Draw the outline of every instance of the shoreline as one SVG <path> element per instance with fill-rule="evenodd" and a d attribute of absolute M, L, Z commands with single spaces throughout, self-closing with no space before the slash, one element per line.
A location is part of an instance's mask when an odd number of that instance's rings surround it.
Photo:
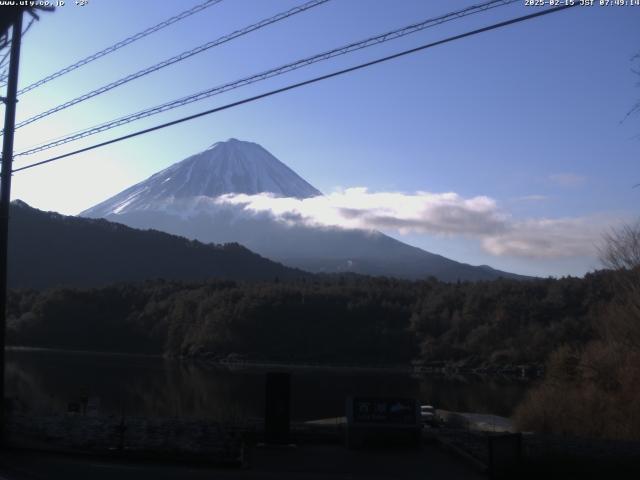
<path fill-rule="evenodd" d="M 263 369 L 325 371 L 339 371 L 399 373 L 411 375 L 467 375 L 497 377 L 504 377 L 523 380 L 531 380 L 541 377 L 544 372 L 543 368 L 538 365 L 529 364 L 471 368 L 458 366 L 454 363 L 440 362 L 436 365 L 355 365 L 316 363 L 286 363 L 277 361 L 230 359 L 215 359 L 198 356 L 169 356 L 158 354 L 88 350 L 79 350 L 45 347 L 13 346 L 5 346 L 5 352 L 25 352 L 122 357 L 127 357 L 159 359 L 182 362 L 190 362 L 220 367 L 232 370 Z"/>

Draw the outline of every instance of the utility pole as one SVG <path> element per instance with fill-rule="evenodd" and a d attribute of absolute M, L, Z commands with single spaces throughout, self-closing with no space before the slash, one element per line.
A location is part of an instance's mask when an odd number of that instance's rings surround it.
<path fill-rule="evenodd" d="M 6 99 L 3 99 L 5 104 L 5 115 L 1 167 L 0 200 L 0 346 L 1 350 L 0 355 L 0 442 L 4 444 L 5 423 L 5 346 L 7 307 L 7 286 L 8 244 L 9 211 L 10 203 L 13 150 L 17 96 L 17 89 L 23 13 L 23 9 L 13 9 L 14 17 L 12 27 L 12 37 Z"/>

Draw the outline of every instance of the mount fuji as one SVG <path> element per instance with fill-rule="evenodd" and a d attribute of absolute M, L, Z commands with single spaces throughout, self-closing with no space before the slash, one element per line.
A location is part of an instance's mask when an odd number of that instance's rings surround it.
<path fill-rule="evenodd" d="M 445 281 L 470 280 L 491 280 L 499 277 L 528 278 L 494 269 L 487 266 L 474 266 L 458 262 L 403 243 L 380 232 L 332 227 L 321 227 L 284 223 L 265 213 L 259 214 L 247 212 L 241 206 L 224 204 L 214 201 L 217 197 L 227 194 L 252 194 L 267 193 L 277 197 L 308 198 L 323 194 L 261 146 L 251 142 L 230 139 L 215 144 L 203 151 L 174 164 L 143 181 L 80 213 L 82 217 L 102 218 L 138 229 L 154 229 L 205 242 L 221 243 L 236 242 L 263 256 L 290 266 L 313 272 L 350 272 L 415 279 L 432 276 Z"/>
<path fill-rule="evenodd" d="M 105 217 L 124 214 L 144 210 L 158 210 L 161 205 L 178 200 L 190 200 L 200 197 L 215 197 L 229 193 L 255 194 L 265 192 L 284 197 L 307 198 L 322 194 L 258 144 L 230 139 L 225 142 L 217 142 L 204 151 L 187 158 L 153 175 L 146 180 L 131 187 L 80 214 L 89 217 Z"/>

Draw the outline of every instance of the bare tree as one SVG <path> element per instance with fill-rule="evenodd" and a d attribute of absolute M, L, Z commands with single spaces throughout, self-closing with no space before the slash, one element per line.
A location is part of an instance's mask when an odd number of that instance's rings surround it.
<path fill-rule="evenodd" d="M 604 235 L 602 246 L 600 248 L 600 260 L 606 268 L 617 270 L 633 270 L 640 267 L 640 219 L 632 224 L 627 224 L 619 228 L 613 229 Z"/>
<path fill-rule="evenodd" d="M 595 334 L 593 340 L 579 348 L 562 347 L 551 355 L 545 379 L 531 391 L 528 397 L 516 410 L 515 419 L 518 428 L 595 437 L 626 439 L 640 439 L 640 417 L 637 406 L 640 402 L 640 390 L 638 386 L 640 379 L 640 221 L 613 230 L 605 236 L 601 249 L 601 259 L 604 265 L 616 271 L 610 274 L 617 289 L 616 299 L 593 318 Z"/>
<path fill-rule="evenodd" d="M 632 224 L 627 224 L 612 230 L 603 236 L 603 243 L 600 248 L 600 259 L 604 266 L 610 269 L 617 270 L 619 274 L 616 278 L 616 284 L 622 294 L 619 301 L 612 305 L 605 321 L 601 322 L 597 328 L 603 340 L 629 347 L 634 351 L 640 352 L 640 219 Z"/>

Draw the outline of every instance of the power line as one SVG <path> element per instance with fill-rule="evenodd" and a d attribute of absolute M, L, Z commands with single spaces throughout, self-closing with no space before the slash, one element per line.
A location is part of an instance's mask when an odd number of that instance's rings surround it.
<path fill-rule="evenodd" d="M 10 46 L 12 42 L 8 42 L 6 46 L 7 47 L 7 51 L 4 55 L 0 61 L 0 70 L 5 66 L 5 63 L 9 56 L 11 51 Z M 21 37 L 24 37 L 31 27 L 36 20 L 38 18 L 34 16 L 31 19 L 26 28 L 21 32 Z M 4 87 L 6 85 L 6 81 L 9 75 L 2 72 L 0 74 L 0 81 L 1 83 L 0 87 Z"/>
<path fill-rule="evenodd" d="M 138 120 L 211 97 L 240 87 L 281 75 L 300 68 L 392 40 L 460 18 L 513 3 L 520 0 L 493 0 L 482 4 L 471 6 L 464 9 L 452 12 L 439 17 L 429 19 L 337 48 L 283 65 L 258 74 L 256 74 L 199 92 L 106 122 L 28 149 L 15 155 L 16 157 L 29 155 L 52 148 L 114 128 Z"/>
<path fill-rule="evenodd" d="M 133 73 L 82 95 L 27 119 L 18 123 L 16 129 L 24 126 L 57 112 L 109 91 L 117 87 L 176 63 L 187 59 L 195 55 L 228 42 L 234 39 L 245 35 L 292 16 L 328 2 L 330 0 L 312 0 L 286 11 L 282 12 L 224 36 L 191 49 L 156 64 Z"/>
<path fill-rule="evenodd" d="M 25 170 L 49 163 L 74 155 L 92 150 L 138 136 L 168 127 L 255 101 L 281 93 L 325 80 L 362 69 L 421 51 L 430 48 L 475 35 L 529 20 L 577 6 L 579 3 L 573 3 L 544 10 L 498 23 L 417 47 L 354 66 L 280 88 L 261 94 L 188 116 L 138 131 L 119 137 L 70 152 L 12 170 L 12 173 Z"/>
<path fill-rule="evenodd" d="M 22 36 L 23 36 L 27 33 L 33 24 L 36 20 L 36 17 L 32 17 L 25 29 L 24 31 L 23 29 Z"/>
<path fill-rule="evenodd" d="M 116 51 L 134 42 L 165 28 L 192 15 L 221 2 L 223 0 L 206 0 L 206 1 L 165 20 L 140 32 L 126 38 L 100 51 L 86 57 L 33 83 L 18 91 L 18 95 L 21 95 L 72 71 L 77 69 L 91 62 Z"/>
<path fill-rule="evenodd" d="M 10 48 L 7 49 L 7 50 L 0 61 L 0 68 L 4 67 L 5 63 L 8 58 L 10 54 Z"/>

